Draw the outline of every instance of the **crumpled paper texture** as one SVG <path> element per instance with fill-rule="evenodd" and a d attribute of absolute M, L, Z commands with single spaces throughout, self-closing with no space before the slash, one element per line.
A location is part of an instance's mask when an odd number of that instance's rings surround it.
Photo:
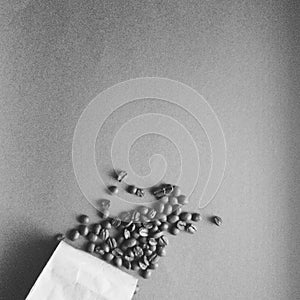
<path fill-rule="evenodd" d="M 76 249 L 62 241 L 58 246 L 51 257 L 29 293 L 26 300 L 123 300 L 132 299 L 137 283 L 137 279 L 100 259 L 97 258 L 83 251 Z"/>

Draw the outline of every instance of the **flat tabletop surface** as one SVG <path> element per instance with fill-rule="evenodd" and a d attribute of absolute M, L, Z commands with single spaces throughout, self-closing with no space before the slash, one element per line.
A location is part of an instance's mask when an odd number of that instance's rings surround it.
<path fill-rule="evenodd" d="M 227 165 L 223 182 L 214 199 L 198 211 L 204 216 L 196 234 L 171 236 L 167 256 L 161 260 L 159 267 L 148 280 L 139 279 L 140 290 L 135 299 L 250 299 L 300 299 L 299 278 L 299 186 L 300 166 L 299 146 L 300 139 L 299 68 L 299 17 L 299 4 L 295 1 L 264 1 L 258 2 L 232 1 L 61 1 L 15 0 L 2 2 L 0 8 L 0 77 L 0 197 L 1 201 L 0 220 L 0 299 L 11 300 L 24 299 L 56 246 L 53 236 L 57 233 L 66 231 L 77 224 L 76 217 L 82 213 L 88 214 L 93 222 L 98 220 L 97 211 L 86 199 L 76 179 L 72 162 L 72 144 L 75 127 L 83 111 L 96 96 L 113 85 L 133 78 L 148 77 L 168 78 L 186 84 L 200 93 L 207 101 L 219 118 L 227 142 Z M 199 148 L 200 170 L 199 184 L 193 194 L 190 209 L 198 210 L 197 202 L 205 182 L 211 160 L 208 141 L 204 131 L 184 109 L 162 100 L 149 98 L 125 105 L 114 111 L 98 133 L 95 145 L 95 156 L 99 172 L 108 184 L 113 165 L 110 159 L 111 144 L 118 128 L 140 113 L 168 114 L 187 128 Z M 150 130 L 148 134 L 140 137 L 131 144 L 129 160 L 133 171 L 142 176 L 149 174 L 150 166 L 159 171 L 157 160 L 149 161 L 153 154 L 160 154 L 165 157 L 168 178 L 176 178 L 180 173 L 180 148 L 169 139 Z M 209 222 L 212 215 L 220 215 L 224 222 L 221 228 Z M 112 104 L 107 100 L 103 105 L 103 110 L 109 110 Z M 116 153 L 123 152 L 120 145 Z"/>

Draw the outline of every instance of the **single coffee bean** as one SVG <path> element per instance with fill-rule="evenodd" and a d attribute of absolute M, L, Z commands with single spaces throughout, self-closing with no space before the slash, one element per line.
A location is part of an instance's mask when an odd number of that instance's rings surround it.
<path fill-rule="evenodd" d="M 161 246 L 157 248 L 157 255 L 162 256 L 160 257 L 165 256 L 166 256 L 166 251 L 165 247 Z"/>
<path fill-rule="evenodd" d="M 132 268 L 131 263 L 130 261 L 123 258 L 122 263 L 123 267 L 125 267 L 127 269 L 131 269 Z"/>
<path fill-rule="evenodd" d="M 150 238 L 148 241 L 148 243 L 150 246 L 155 245 L 157 245 L 157 240 L 156 242 L 155 238 Z"/>
<path fill-rule="evenodd" d="M 141 244 L 146 244 L 148 241 L 147 237 L 141 237 L 140 235 L 139 242 Z"/>
<path fill-rule="evenodd" d="M 135 194 L 136 195 L 139 197 L 143 197 L 145 193 L 143 189 L 139 188 L 137 188 Z"/>
<path fill-rule="evenodd" d="M 117 218 L 113 218 L 111 221 L 111 225 L 116 228 L 118 228 L 121 224 L 121 222 L 122 224 L 121 219 Z"/>
<path fill-rule="evenodd" d="M 132 185 L 128 187 L 128 192 L 131 194 L 136 194 L 137 190 L 137 189 L 138 188 L 133 185 Z"/>
<path fill-rule="evenodd" d="M 124 242 L 125 238 L 123 236 L 119 236 L 116 240 L 118 245 L 122 244 Z"/>
<path fill-rule="evenodd" d="M 168 215 L 172 213 L 173 209 L 171 204 L 168 203 L 166 204 L 165 205 L 164 211 L 165 215 Z"/>
<path fill-rule="evenodd" d="M 137 261 L 133 261 L 131 264 L 131 269 L 135 271 L 138 271 L 140 269 Z"/>
<path fill-rule="evenodd" d="M 141 237 L 147 237 L 148 235 L 148 229 L 146 228 L 141 227 L 139 230 L 139 233 Z"/>
<path fill-rule="evenodd" d="M 162 213 L 158 213 L 160 214 L 157 214 L 156 218 L 160 220 L 162 222 L 166 222 L 167 221 L 167 217 L 166 214 Z"/>
<path fill-rule="evenodd" d="M 113 262 L 114 263 L 117 268 L 118 266 L 118 268 L 122 266 L 122 258 L 120 257 L 114 257 Z"/>
<path fill-rule="evenodd" d="M 143 249 L 139 246 L 135 246 L 132 250 L 133 250 L 134 256 L 137 258 L 141 257 L 144 253 Z"/>
<path fill-rule="evenodd" d="M 142 270 L 146 270 L 148 266 L 142 261 L 139 261 L 138 264 L 140 269 Z"/>
<path fill-rule="evenodd" d="M 143 223 L 143 226 L 142 227 L 147 229 L 148 230 L 149 230 L 155 225 L 151 222 L 146 222 L 148 223 Z"/>
<path fill-rule="evenodd" d="M 170 199 L 166 196 L 163 197 L 159 199 L 160 203 L 165 204 L 167 204 L 169 200 Z"/>
<path fill-rule="evenodd" d="M 91 242 L 92 243 L 88 243 L 87 247 L 87 251 L 91 253 L 93 253 L 95 249 L 95 244 Z"/>
<path fill-rule="evenodd" d="M 119 216 L 119 217 L 123 223 L 124 222 L 129 223 L 131 220 L 132 216 L 132 212 L 130 211 L 125 211 L 127 212 L 122 212 Z"/>
<path fill-rule="evenodd" d="M 139 234 L 138 232 L 134 231 L 131 235 L 133 238 L 138 239 L 140 235 Z"/>
<path fill-rule="evenodd" d="M 111 251 L 111 252 L 114 256 L 118 256 L 122 257 L 124 254 L 124 253 L 120 248 L 116 248 Z"/>
<path fill-rule="evenodd" d="M 155 253 L 151 255 L 148 259 L 149 263 L 150 263 L 154 264 L 158 262 L 159 258 L 159 256 Z"/>
<path fill-rule="evenodd" d="M 89 229 L 87 225 L 84 225 L 82 224 L 78 226 L 78 230 L 80 234 L 80 235 L 85 236 L 87 236 L 89 232 Z"/>
<path fill-rule="evenodd" d="M 176 235 L 181 231 L 176 227 L 174 226 L 170 228 L 170 233 L 174 235 Z"/>
<path fill-rule="evenodd" d="M 178 201 L 176 197 L 172 196 L 170 196 L 169 199 L 169 204 L 173 206 L 173 205 L 177 205 L 178 203 Z"/>
<path fill-rule="evenodd" d="M 145 223 L 149 222 L 149 218 L 146 216 L 145 215 L 141 215 L 140 217 L 140 221 L 143 223 Z"/>
<path fill-rule="evenodd" d="M 158 263 L 153 264 L 151 263 L 148 268 L 148 269 L 152 269 L 153 270 L 158 268 Z"/>
<path fill-rule="evenodd" d="M 159 229 L 158 230 L 158 226 L 154 225 L 150 230 L 151 234 L 152 234 L 156 233 Z"/>
<path fill-rule="evenodd" d="M 107 209 L 102 209 L 99 213 L 100 217 L 104 219 L 108 218 L 109 216 L 109 210 Z"/>
<path fill-rule="evenodd" d="M 151 274 L 151 270 L 147 269 L 145 270 L 143 270 L 141 274 L 143 278 L 147 279 L 150 278 L 152 273 Z"/>
<path fill-rule="evenodd" d="M 132 249 L 128 249 L 125 253 L 125 255 L 131 258 L 134 258 L 135 254 L 134 256 L 134 253 Z"/>
<path fill-rule="evenodd" d="M 179 220 L 179 221 L 176 222 L 176 225 L 177 229 L 181 230 L 179 231 L 184 231 L 186 226 L 186 222 L 184 221 Z"/>
<path fill-rule="evenodd" d="M 202 219 L 200 214 L 198 213 L 192 213 L 192 221 L 197 222 L 202 220 L 200 219 Z"/>
<path fill-rule="evenodd" d="M 89 222 L 89 217 L 86 215 L 80 215 L 78 219 L 80 223 L 84 224 L 88 224 Z"/>
<path fill-rule="evenodd" d="M 159 225 L 159 230 L 162 231 L 167 231 L 169 227 L 169 224 L 165 222 L 164 221 L 161 225 L 160 227 Z"/>
<path fill-rule="evenodd" d="M 106 253 L 105 255 L 104 253 L 104 258 L 107 262 L 111 262 L 112 261 L 114 257 L 112 253 Z"/>
<path fill-rule="evenodd" d="M 149 264 L 150 264 L 148 259 L 146 255 L 144 255 L 141 259 L 141 260 L 148 268 Z"/>
<path fill-rule="evenodd" d="M 149 250 L 153 251 L 152 252 L 156 251 L 157 246 L 155 245 L 150 245 Z"/>
<path fill-rule="evenodd" d="M 89 241 L 95 243 L 97 241 L 98 237 L 97 235 L 91 232 L 90 232 L 87 237 Z"/>
<path fill-rule="evenodd" d="M 144 251 L 144 254 L 147 256 L 151 256 L 153 252 L 152 250 L 148 249 Z"/>
<path fill-rule="evenodd" d="M 127 173 L 126 171 L 121 171 L 119 172 L 118 172 L 117 176 L 117 180 L 120 182 L 122 182 L 128 174 Z"/>
<path fill-rule="evenodd" d="M 181 191 L 179 187 L 178 186 L 174 186 L 174 187 L 172 195 L 176 197 L 180 196 L 181 195 Z"/>
<path fill-rule="evenodd" d="M 133 232 L 135 230 L 136 226 L 136 224 L 135 223 L 131 223 L 127 228 L 130 232 Z"/>
<path fill-rule="evenodd" d="M 100 245 L 102 249 L 103 250 L 107 253 L 110 252 L 110 248 L 108 244 L 104 242 L 105 243 L 103 243 Z"/>
<path fill-rule="evenodd" d="M 99 234 L 99 238 L 104 241 L 107 240 L 110 234 L 109 235 L 109 230 L 107 229 L 103 229 L 105 228 L 101 229 Z"/>
<path fill-rule="evenodd" d="M 138 212 L 139 210 L 140 214 L 144 215 L 148 215 L 147 214 L 149 210 L 149 208 L 145 206 L 141 206 L 138 208 Z"/>
<path fill-rule="evenodd" d="M 158 226 L 159 226 L 161 225 L 161 221 L 157 219 L 156 219 L 152 221 L 152 224 Z"/>
<path fill-rule="evenodd" d="M 107 241 L 108 246 L 109 244 L 110 249 L 113 249 L 117 247 L 117 243 L 115 238 L 109 237 Z"/>
<path fill-rule="evenodd" d="M 117 186 L 110 186 L 109 189 L 110 193 L 113 194 L 118 194 L 119 191 Z"/>
<path fill-rule="evenodd" d="M 181 195 L 176 199 L 178 199 L 178 203 L 184 205 L 188 204 L 188 200 L 186 196 L 185 195 Z"/>
<path fill-rule="evenodd" d="M 173 206 L 172 210 L 172 214 L 175 215 L 180 215 L 182 211 L 182 205 L 178 204 L 177 204 Z"/>
<path fill-rule="evenodd" d="M 130 248 L 135 246 L 137 242 L 136 239 L 132 238 L 130 238 L 125 241 L 124 242 L 125 246 Z"/>
<path fill-rule="evenodd" d="M 176 223 L 179 219 L 179 216 L 178 215 L 174 215 L 172 214 L 167 217 L 167 221 L 171 224 L 172 224 Z"/>
<path fill-rule="evenodd" d="M 163 246 L 167 246 L 169 243 L 169 241 L 167 237 L 165 236 L 161 236 L 158 240 L 158 245 Z"/>
<path fill-rule="evenodd" d="M 109 229 L 111 228 L 111 222 L 107 219 L 105 220 L 100 224 L 102 224 L 102 228 Z"/>
<path fill-rule="evenodd" d="M 94 250 L 94 252 L 102 256 L 106 253 L 101 247 L 102 246 L 96 246 Z"/>
<path fill-rule="evenodd" d="M 163 213 L 164 209 L 164 203 L 163 203 L 159 201 L 157 202 L 156 202 L 154 206 L 158 214 L 159 213 Z"/>
<path fill-rule="evenodd" d="M 123 232 L 123 235 L 125 239 L 129 239 L 131 234 L 129 230 L 126 228 L 125 228 Z"/>
<path fill-rule="evenodd" d="M 197 230 L 197 228 L 194 224 L 188 223 L 186 227 L 186 231 L 189 233 L 194 234 Z"/>
<path fill-rule="evenodd" d="M 133 211 L 132 214 L 132 220 L 135 222 L 139 222 L 140 220 L 141 215 L 139 211 Z"/>
<path fill-rule="evenodd" d="M 56 241 L 60 242 L 61 241 L 65 239 L 66 238 L 65 235 L 60 233 L 61 234 L 57 234 L 55 237 Z"/>
<path fill-rule="evenodd" d="M 109 210 L 108 209 L 110 208 L 110 200 L 105 199 L 101 199 L 99 205 L 101 209 Z"/>
<path fill-rule="evenodd" d="M 192 218 L 192 214 L 188 212 L 182 212 L 179 216 L 180 220 L 185 221 L 186 221 L 186 222 L 191 220 Z"/>
<path fill-rule="evenodd" d="M 94 224 L 92 228 L 92 232 L 97 235 L 99 235 L 100 231 L 102 228 L 101 224 Z"/>
<path fill-rule="evenodd" d="M 218 226 L 221 226 L 223 222 L 224 221 L 220 218 L 222 217 L 216 216 L 214 216 L 213 219 L 214 223 Z"/>
<path fill-rule="evenodd" d="M 155 209 L 151 208 L 148 213 L 147 215 L 149 219 L 153 219 L 156 215 L 157 213 Z"/>
<path fill-rule="evenodd" d="M 161 235 L 162 237 L 164 233 L 162 232 L 164 231 L 158 231 L 152 235 L 152 238 L 157 239 L 161 237 Z"/>

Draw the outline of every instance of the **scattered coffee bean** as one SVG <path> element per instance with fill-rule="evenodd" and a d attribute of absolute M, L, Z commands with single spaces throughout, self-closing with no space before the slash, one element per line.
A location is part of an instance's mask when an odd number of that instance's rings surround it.
<path fill-rule="evenodd" d="M 111 252 L 114 256 L 118 256 L 122 257 L 124 255 L 123 251 L 119 248 L 116 248 L 111 251 Z"/>
<path fill-rule="evenodd" d="M 159 260 L 159 256 L 155 253 L 151 255 L 148 260 L 149 260 L 150 263 L 154 264 L 158 262 Z"/>
<path fill-rule="evenodd" d="M 120 267 L 122 266 L 122 258 L 120 257 L 114 257 L 113 262 L 115 266 L 119 268 Z"/>
<path fill-rule="evenodd" d="M 100 217 L 104 219 L 108 218 L 109 216 L 109 210 L 107 209 L 102 209 L 99 213 Z"/>
<path fill-rule="evenodd" d="M 156 219 L 152 221 L 152 224 L 158 226 L 159 226 L 161 225 L 161 221 L 157 219 Z"/>
<path fill-rule="evenodd" d="M 163 257 L 161 256 L 166 256 L 166 251 L 165 247 L 161 246 L 159 247 L 158 247 L 157 251 L 157 255 Z"/>
<path fill-rule="evenodd" d="M 80 236 L 80 235 L 79 231 L 74 229 L 73 231 L 72 229 L 69 235 L 70 240 L 74 241 L 78 239 Z"/>
<path fill-rule="evenodd" d="M 156 215 L 156 213 L 157 213 L 155 209 L 151 208 L 148 213 L 147 215 L 149 219 L 153 219 Z"/>
<path fill-rule="evenodd" d="M 157 239 L 161 237 L 161 235 L 162 237 L 164 233 L 162 232 L 164 231 L 160 231 L 160 230 L 156 232 L 152 235 L 152 238 Z"/>
<path fill-rule="evenodd" d="M 136 224 L 135 223 L 131 223 L 127 228 L 130 232 L 133 232 L 135 230 L 136 226 Z"/>
<path fill-rule="evenodd" d="M 178 186 L 174 186 L 173 193 L 171 194 L 175 197 L 177 197 L 181 195 L 181 191 L 179 187 Z"/>
<path fill-rule="evenodd" d="M 185 195 L 181 195 L 176 199 L 178 199 L 178 203 L 184 205 L 188 204 L 188 200 L 186 196 Z"/>
<path fill-rule="evenodd" d="M 222 217 L 216 216 L 214 216 L 213 219 L 214 223 L 218 226 L 221 226 L 223 222 L 221 218 Z"/>
<path fill-rule="evenodd" d="M 136 211 L 133 211 L 132 216 L 132 220 L 135 222 L 139 222 L 140 220 L 140 216 L 141 216 L 140 212 Z"/>
<path fill-rule="evenodd" d="M 152 255 L 153 251 L 149 249 L 145 250 L 144 254 L 147 256 L 148 256 Z"/>
<path fill-rule="evenodd" d="M 153 251 L 151 252 L 156 251 L 156 247 L 158 246 L 155 245 L 150 245 L 149 250 Z"/>
<path fill-rule="evenodd" d="M 159 230 L 162 231 L 167 231 L 169 227 L 169 224 L 165 222 L 164 221 L 161 225 L 160 227 L 159 225 Z"/>
<path fill-rule="evenodd" d="M 172 214 L 167 217 L 167 221 L 171 224 L 172 224 L 176 223 L 179 219 L 179 216 L 178 215 L 174 215 Z"/>
<path fill-rule="evenodd" d="M 153 228 L 150 229 L 151 234 L 153 234 L 157 232 L 158 230 L 158 226 L 155 225 L 151 227 Z"/>
<path fill-rule="evenodd" d="M 89 232 L 89 229 L 87 225 L 82 224 L 78 226 L 78 230 L 81 236 L 87 236 Z"/>
<path fill-rule="evenodd" d="M 148 268 L 149 269 L 153 270 L 158 268 L 158 263 L 153 263 L 155 264 L 151 263 Z"/>
<path fill-rule="evenodd" d="M 172 209 L 172 214 L 175 215 L 180 215 L 182 211 L 182 205 L 178 204 L 176 205 L 174 205 Z"/>
<path fill-rule="evenodd" d="M 111 250 L 117 247 L 117 243 L 115 238 L 109 237 L 107 240 L 107 244 L 108 244 Z"/>
<path fill-rule="evenodd" d="M 125 247 L 129 247 L 130 248 L 135 246 L 137 242 L 136 239 L 132 238 L 130 238 L 125 241 L 124 242 Z"/>
<path fill-rule="evenodd" d="M 161 236 L 158 240 L 158 245 L 163 246 L 167 246 L 169 243 L 169 241 L 167 237 L 165 236 Z"/>
<path fill-rule="evenodd" d="M 132 249 L 135 256 L 135 257 L 139 258 L 140 257 L 144 254 L 143 250 L 140 246 L 136 246 Z"/>
<path fill-rule="evenodd" d="M 114 257 L 112 253 L 106 253 L 105 255 L 104 253 L 104 258 L 107 262 L 111 262 L 112 261 Z"/>
<path fill-rule="evenodd" d="M 159 199 L 160 203 L 165 204 L 167 204 L 169 200 L 170 199 L 166 196 L 163 197 Z"/>
<path fill-rule="evenodd" d="M 181 230 L 179 231 L 184 231 L 186 226 L 186 222 L 184 221 L 178 220 L 180 221 L 177 221 L 176 225 L 177 229 Z"/>
<path fill-rule="evenodd" d="M 162 222 L 166 222 L 167 221 L 167 217 L 166 214 L 162 213 L 158 213 L 160 214 L 157 214 L 156 218 L 160 220 Z"/>
<path fill-rule="evenodd" d="M 185 221 L 190 221 L 192 218 L 192 214 L 188 212 L 182 212 L 179 216 L 180 220 Z"/>
<path fill-rule="evenodd" d="M 102 227 L 101 224 L 94 224 L 92 228 L 92 232 L 97 235 L 99 235 L 100 231 Z"/>
<path fill-rule="evenodd" d="M 143 278 L 147 279 L 151 277 L 152 273 L 151 270 L 147 269 L 145 271 L 144 269 L 141 273 L 141 274 L 143 277 Z"/>
<path fill-rule="evenodd" d="M 113 218 L 111 221 L 111 225 L 116 228 L 118 228 L 121 224 L 121 222 L 122 224 L 121 219 L 117 218 Z"/>
<path fill-rule="evenodd" d="M 87 237 L 89 241 L 95 243 L 97 241 L 98 237 L 97 235 L 91 232 L 90 232 Z"/>
<path fill-rule="evenodd" d="M 94 250 L 94 252 L 102 256 L 106 253 L 101 247 L 102 246 L 96 246 Z"/>
<path fill-rule="evenodd" d="M 200 219 L 202 219 L 200 214 L 198 213 L 192 213 L 192 221 L 197 222 L 202 220 Z"/>
<path fill-rule="evenodd" d="M 140 220 L 142 223 L 146 223 L 150 221 L 148 217 L 144 215 L 142 215 L 140 216 Z"/>
<path fill-rule="evenodd" d="M 169 204 L 173 206 L 173 205 L 177 205 L 178 203 L 178 201 L 176 197 L 172 196 L 170 196 L 169 199 Z"/>
<path fill-rule="evenodd" d="M 141 227 L 139 230 L 139 233 L 141 237 L 147 237 L 148 235 L 148 229 L 146 228 Z"/>
<path fill-rule="evenodd" d="M 135 195 L 137 195 L 139 197 L 143 197 L 145 193 L 143 189 L 139 188 L 138 187 L 135 193 Z"/>
<path fill-rule="evenodd" d="M 107 253 L 110 252 L 110 248 L 108 244 L 105 242 L 101 244 L 101 247 L 103 251 Z"/>
<path fill-rule="evenodd" d="M 146 215 L 147 215 L 147 214 L 149 210 L 149 208 L 145 206 L 140 206 L 137 210 L 141 213 L 139 214 Z"/>
<path fill-rule="evenodd" d="M 157 245 L 157 240 L 156 242 L 155 238 L 150 238 L 148 241 L 148 243 L 150 246 Z"/>
<path fill-rule="evenodd" d="M 164 203 L 160 202 L 156 202 L 155 204 L 155 208 L 158 214 L 159 213 L 163 213 L 164 209 Z"/>
<path fill-rule="evenodd" d="M 174 226 L 170 228 L 170 233 L 174 235 L 176 235 L 181 231 L 176 227 Z"/>
<path fill-rule="evenodd" d="M 135 271 L 138 271 L 140 269 L 137 261 L 133 261 L 131 264 L 131 269 Z"/>
<path fill-rule="evenodd" d="M 103 229 L 105 228 L 101 229 L 99 234 L 99 238 L 103 241 L 107 240 L 110 234 L 109 235 L 109 230 L 107 229 Z"/>
<path fill-rule="evenodd" d="M 197 227 L 193 224 L 189 223 L 186 225 L 186 230 L 187 232 L 192 234 L 196 232 L 197 231 Z"/>
<path fill-rule="evenodd" d="M 131 234 L 130 232 L 126 227 L 123 232 L 123 235 L 126 240 L 130 238 Z"/>
<path fill-rule="evenodd" d="M 136 194 L 137 191 L 137 187 L 136 187 L 132 185 L 128 187 L 128 192 L 131 194 Z"/>
<path fill-rule="evenodd" d="M 121 220 L 121 221 L 129 223 L 131 220 L 132 215 L 130 214 L 133 214 L 129 211 L 125 211 L 127 212 L 122 212 L 119 216 L 119 217 Z"/>
<path fill-rule="evenodd" d="M 117 186 L 111 186 L 110 185 L 109 190 L 111 194 L 116 194 L 114 195 L 118 194 L 119 191 Z"/>
<path fill-rule="evenodd" d="M 105 220 L 101 223 L 103 228 L 108 229 L 112 228 L 111 227 L 111 222 L 107 219 Z"/>
<path fill-rule="evenodd" d="M 131 263 L 130 261 L 125 259 L 124 257 L 122 261 L 123 267 L 125 267 L 127 269 L 131 269 L 132 268 Z"/>
<path fill-rule="evenodd" d="M 86 215 L 80 215 L 78 219 L 80 223 L 84 224 L 88 224 L 89 222 L 89 217 Z"/>
<path fill-rule="evenodd" d="M 148 266 L 142 261 L 139 261 L 138 264 L 140 269 L 142 270 L 146 270 Z"/>
<path fill-rule="evenodd" d="M 171 205 L 168 203 L 166 204 L 165 205 L 164 211 L 165 215 L 168 215 L 172 213 L 173 209 L 172 205 Z"/>
<path fill-rule="evenodd" d="M 110 208 L 110 200 L 105 199 L 101 199 L 99 205 L 102 210 L 104 209 L 107 210 Z"/>
<path fill-rule="evenodd" d="M 95 244 L 91 242 L 92 243 L 88 243 L 87 247 L 87 251 L 91 253 L 93 253 L 95 249 Z"/>
<path fill-rule="evenodd" d="M 122 182 L 128 174 L 127 173 L 126 171 L 120 171 L 117 175 L 117 180 L 120 182 Z"/>
<path fill-rule="evenodd" d="M 55 238 L 57 242 L 58 240 L 59 242 L 65 239 L 66 238 L 64 234 L 57 234 Z"/>

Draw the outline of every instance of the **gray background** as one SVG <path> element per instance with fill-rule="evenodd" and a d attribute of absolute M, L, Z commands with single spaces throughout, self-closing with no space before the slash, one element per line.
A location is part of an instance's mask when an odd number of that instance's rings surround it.
<path fill-rule="evenodd" d="M 148 281 L 140 280 L 141 290 L 135 299 L 300 299 L 299 280 L 299 166 L 300 116 L 299 93 L 299 1 L 76 1 L 1 0 L 0 29 L 1 88 L 0 99 L 0 177 L 1 221 L 0 246 L 0 299 L 24 299 L 55 246 L 52 237 L 55 233 L 64 231 L 76 224 L 75 216 L 82 211 L 96 219 L 95 209 L 84 200 L 75 180 L 71 158 L 72 135 L 78 119 L 85 106 L 99 93 L 113 84 L 135 77 L 154 76 L 166 77 L 184 82 L 199 91 L 210 103 L 220 118 L 228 142 L 228 165 L 223 185 L 214 201 L 202 211 L 204 220 L 196 236 L 184 235 L 172 238 L 167 257 L 162 260 L 159 268 Z M 206 221 L 213 214 L 220 214 L 224 220 L 224 226 L 220 229 Z"/>

